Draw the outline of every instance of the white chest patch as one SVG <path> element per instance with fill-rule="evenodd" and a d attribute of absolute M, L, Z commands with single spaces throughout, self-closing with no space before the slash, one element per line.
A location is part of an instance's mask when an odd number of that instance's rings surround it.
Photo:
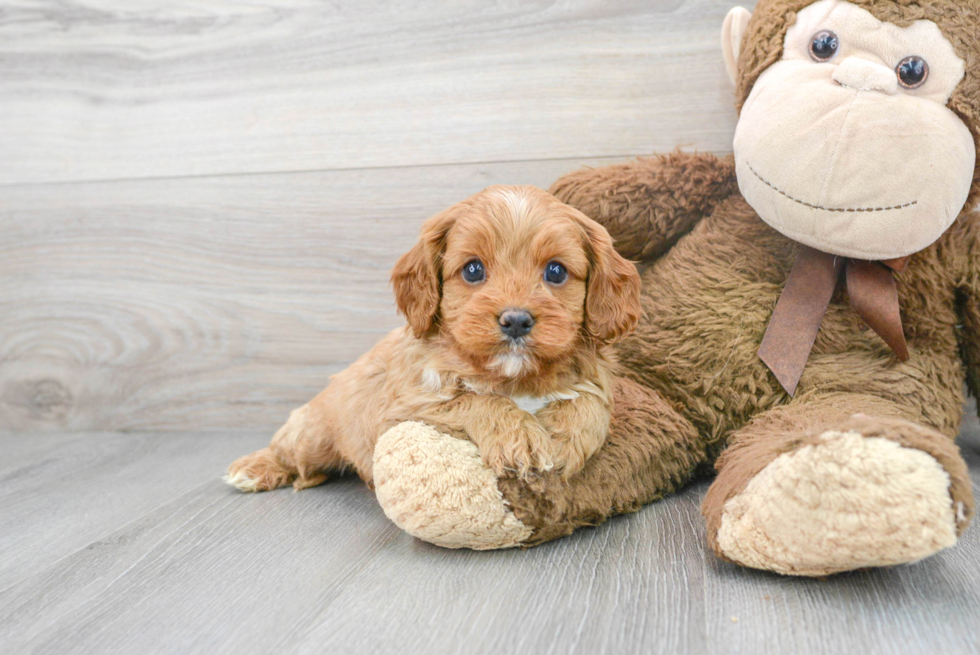
<path fill-rule="evenodd" d="M 555 401 L 573 400 L 583 395 L 594 395 L 602 397 L 606 394 L 593 382 L 584 382 L 542 396 L 520 395 L 504 395 L 516 404 L 519 409 L 534 415 Z M 466 390 L 480 395 L 497 395 L 492 391 L 472 381 L 464 381 L 463 385 Z"/>
<path fill-rule="evenodd" d="M 532 396 L 522 395 L 509 397 L 520 409 L 533 415 L 547 406 L 551 403 L 558 400 L 571 400 L 579 397 L 580 394 L 576 391 L 570 391 L 566 392 L 560 392 L 543 396 Z"/>

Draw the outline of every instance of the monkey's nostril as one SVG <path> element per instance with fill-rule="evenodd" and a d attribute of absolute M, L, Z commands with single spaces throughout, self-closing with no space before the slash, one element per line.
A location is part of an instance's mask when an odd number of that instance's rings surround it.
<path fill-rule="evenodd" d="M 531 330 L 534 324 L 534 319 L 528 311 L 521 309 L 507 309 L 499 317 L 498 321 L 502 332 L 507 336 L 514 339 L 527 335 Z"/>

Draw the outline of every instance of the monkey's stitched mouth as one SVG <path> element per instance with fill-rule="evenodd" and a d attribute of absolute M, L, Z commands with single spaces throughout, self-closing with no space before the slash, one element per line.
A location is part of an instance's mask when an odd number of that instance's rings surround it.
<path fill-rule="evenodd" d="M 780 194 L 796 203 L 812 209 L 829 212 L 840 213 L 868 213 L 890 211 L 904 209 L 918 204 L 918 201 L 914 201 L 900 205 L 888 207 L 868 208 L 830 208 L 816 205 L 796 198 L 775 186 L 764 178 L 753 168 L 751 164 L 747 163 L 748 168 L 757 178 L 769 187 Z"/>

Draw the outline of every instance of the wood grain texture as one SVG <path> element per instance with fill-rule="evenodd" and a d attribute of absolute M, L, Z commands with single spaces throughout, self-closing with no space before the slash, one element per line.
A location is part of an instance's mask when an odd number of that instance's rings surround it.
<path fill-rule="evenodd" d="M 172 498 L 200 485 L 203 480 L 217 477 L 233 456 L 266 445 L 268 434 L 257 434 L 243 439 L 241 434 L 217 433 L 202 439 L 200 435 L 185 433 L 51 433 L 0 437 L 0 506 L 0 590 L 26 578 L 136 518 L 170 502 Z"/>
<path fill-rule="evenodd" d="M 670 150 L 681 144 L 711 151 L 730 151 L 734 120 L 732 93 L 721 58 L 720 30 L 726 11 L 738 3 L 727 0 L 633 0 L 611 3 L 588 0 L 467 0 L 460 2 L 365 0 L 359 2 L 196 0 L 6 0 L 0 17 L 0 184 L 353 168 L 635 155 Z"/>
<path fill-rule="evenodd" d="M 375 560 L 288 645 L 298 653 L 343 652 L 390 652 L 400 646 L 405 652 L 484 653 L 703 653 L 704 608 L 700 592 L 703 573 L 699 494 L 676 495 L 643 515 L 622 517 L 597 530 L 586 530 L 542 548 L 498 553 L 460 553 L 400 540 L 402 554 Z"/>
<path fill-rule="evenodd" d="M 118 435 L 134 444 L 105 446 L 106 434 L 50 435 L 32 483 L 16 490 L 40 526 L 60 525 L 60 533 L 79 535 L 71 549 L 0 588 L 0 641 L 4 653 L 352 653 L 660 653 L 672 655 L 715 653 L 976 653 L 980 635 L 976 609 L 980 600 L 980 529 L 973 525 L 955 548 L 913 565 L 810 580 L 785 578 L 720 563 L 707 551 L 698 505 L 708 485 L 701 483 L 639 512 L 529 551 L 472 552 L 443 550 L 414 540 L 386 520 L 371 492 L 355 478 L 343 478 L 297 494 L 289 490 L 247 496 L 233 491 L 202 470 L 199 462 L 231 459 L 267 436 L 248 432 L 239 439 L 203 439 L 197 432 L 178 435 Z M 134 506 L 107 513 L 97 506 L 112 476 L 62 475 L 87 443 L 108 472 L 115 458 L 121 468 L 115 483 L 118 497 L 154 498 L 155 509 Z M 157 473 L 184 469 L 190 453 L 150 443 L 169 439 L 215 445 L 197 463 L 198 487 L 177 486 L 162 496 Z M 975 484 L 980 483 L 980 428 L 974 420 L 961 441 Z M 24 435 L 0 434 L 0 451 L 19 450 L 25 467 Z M 34 539 L 2 552 L 4 559 L 36 550 L 43 540 Z M 0 503 L 0 526 L 21 514 L 15 502 Z"/>
<path fill-rule="evenodd" d="M 585 162 L 579 160 L 462 166 L 7 187 L 0 187 L 0 331 L 0 429 L 140 430 L 275 429 L 291 411 L 325 386 L 330 375 L 342 369 L 403 320 L 396 313 L 388 282 L 391 265 L 414 244 L 423 219 L 493 183 L 529 183 L 543 186 Z"/>
<path fill-rule="evenodd" d="M 735 116 L 718 46 L 721 20 L 733 3 L 704 0 L 648 0 L 609 4 L 578 0 L 566 3 L 469 0 L 460 3 L 367 1 L 357 3 L 192 1 L 10 0 L 0 14 L 0 261 L 0 430 L 185 430 L 274 427 L 384 333 L 399 324 L 386 282 L 391 265 L 412 243 L 422 219 L 492 183 L 529 183 L 545 186 L 576 166 L 685 145 L 729 151 Z"/>

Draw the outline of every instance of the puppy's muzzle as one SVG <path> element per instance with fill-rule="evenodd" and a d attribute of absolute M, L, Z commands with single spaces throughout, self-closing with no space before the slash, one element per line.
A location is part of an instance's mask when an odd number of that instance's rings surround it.
<path fill-rule="evenodd" d="M 511 339 L 517 339 L 526 335 L 530 332 L 534 324 L 534 318 L 528 311 L 521 309 L 507 309 L 500 315 L 498 320 L 500 327 L 502 333 Z"/>

